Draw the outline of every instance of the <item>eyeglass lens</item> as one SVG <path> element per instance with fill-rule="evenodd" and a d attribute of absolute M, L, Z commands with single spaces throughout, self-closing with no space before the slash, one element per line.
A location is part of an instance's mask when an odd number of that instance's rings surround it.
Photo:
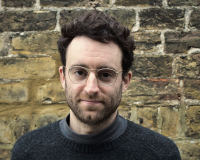
<path fill-rule="evenodd" d="M 96 75 L 98 80 L 101 85 L 111 85 L 115 82 L 116 78 L 116 72 L 114 70 L 108 69 L 99 69 L 98 71 L 97 69 Z M 71 81 L 73 81 L 75 83 L 85 83 L 86 79 L 87 81 L 88 74 L 89 74 L 87 69 L 80 67 L 73 67 L 69 69 L 69 74 Z"/>

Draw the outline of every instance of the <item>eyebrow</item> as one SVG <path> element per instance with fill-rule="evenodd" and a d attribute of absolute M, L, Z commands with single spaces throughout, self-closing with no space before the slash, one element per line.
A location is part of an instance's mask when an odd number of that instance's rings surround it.
<path fill-rule="evenodd" d="M 103 65 L 96 68 L 97 69 L 107 68 L 111 69 L 116 70 L 116 69 L 110 66 Z M 70 67 L 79 66 L 84 67 L 89 69 L 89 67 L 87 65 L 83 64 L 75 64 Z"/>

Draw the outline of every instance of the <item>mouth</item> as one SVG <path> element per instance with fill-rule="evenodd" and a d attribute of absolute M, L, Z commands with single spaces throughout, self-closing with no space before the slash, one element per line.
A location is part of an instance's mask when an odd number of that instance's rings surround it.
<path fill-rule="evenodd" d="M 85 103 L 83 104 L 92 105 L 96 105 L 102 103 L 102 101 L 94 100 L 90 100 L 84 99 L 79 101 Z"/>

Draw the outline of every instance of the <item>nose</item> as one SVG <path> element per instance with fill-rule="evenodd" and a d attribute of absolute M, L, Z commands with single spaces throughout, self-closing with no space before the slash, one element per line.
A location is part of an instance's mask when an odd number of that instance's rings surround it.
<path fill-rule="evenodd" d="M 85 84 L 85 88 L 83 89 L 89 94 L 87 95 L 91 95 L 90 96 L 95 94 L 99 92 L 99 85 L 96 77 L 95 72 L 90 72 L 88 76 L 88 78 Z"/>

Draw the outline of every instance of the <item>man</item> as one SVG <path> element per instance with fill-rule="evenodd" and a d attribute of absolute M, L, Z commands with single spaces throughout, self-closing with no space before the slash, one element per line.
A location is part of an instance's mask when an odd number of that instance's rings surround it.
<path fill-rule="evenodd" d="M 130 30 L 117 22 L 115 19 L 108 16 L 102 12 L 96 11 L 89 11 L 62 27 L 61 32 L 62 35 L 58 42 L 58 48 L 60 53 L 63 66 L 59 67 L 60 78 L 62 86 L 65 90 L 66 100 L 70 108 L 70 114 L 64 119 L 36 130 L 28 133 L 21 137 L 14 146 L 12 154 L 12 160 L 17 159 L 23 160 L 32 159 L 42 160 L 41 159 L 53 160 L 57 159 L 62 160 L 66 159 L 71 160 L 129 160 L 180 160 L 180 154 L 174 142 L 167 138 L 155 132 L 133 123 L 118 115 L 117 109 L 120 103 L 122 95 L 128 88 L 132 74 L 129 70 L 132 64 L 133 58 L 134 43 L 133 39 L 130 35 Z"/>

